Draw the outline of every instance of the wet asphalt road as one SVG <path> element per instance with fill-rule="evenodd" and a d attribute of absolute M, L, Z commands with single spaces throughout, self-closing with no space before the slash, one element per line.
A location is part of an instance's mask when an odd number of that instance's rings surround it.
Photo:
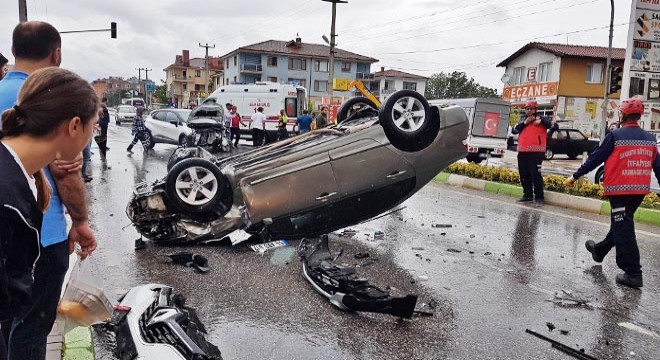
<path fill-rule="evenodd" d="M 603 238 L 610 219 L 548 206 L 540 209 L 517 205 L 510 199 L 431 183 L 404 204 L 403 210 L 354 227 L 359 233 L 352 238 L 331 236 L 331 251 L 344 250 L 336 262 L 360 266 L 358 273 L 399 296 L 409 292 L 420 295 L 419 304 L 437 303 L 434 316 L 402 321 L 386 315 L 344 313 L 334 308 L 311 288 L 301 275 L 301 265 L 295 253 L 295 244 L 260 256 L 244 244 L 166 248 L 149 243 L 145 250 L 134 251 L 134 241 L 138 236 L 123 213 L 134 183 L 164 177 L 166 161 L 175 146 L 156 144 L 155 152 L 145 155 L 138 146 L 130 157 L 124 151 L 130 140 L 130 127 L 110 125 L 109 136 L 108 170 L 102 169 L 96 149 L 92 166 L 94 180 L 88 184 L 91 218 L 100 245 L 94 256 L 108 296 L 115 298 L 133 286 L 151 282 L 166 283 L 187 296 L 209 331 L 208 339 L 219 347 L 226 359 L 572 359 L 524 331 L 528 328 L 601 359 L 660 359 L 660 228 L 637 226 L 646 288 L 640 291 L 617 286 L 613 278 L 618 273 L 612 253 L 601 265 L 595 265 L 583 245 L 586 240 Z M 207 255 L 212 270 L 206 275 L 173 264 L 163 255 L 186 250 Z M 111 359 L 112 342 L 102 334 L 97 334 L 96 347 L 98 359 Z M 564 290 L 587 302 L 587 307 L 550 301 Z M 384 239 L 374 240 L 370 234 L 377 230 L 385 231 Z M 354 253 L 370 252 L 371 258 L 355 260 Z M 451 224 L 452 228 L 439 228 L 432 225 Z M 627 322 L 643 331 L 623 327 Z M 551 332 L 545 322 L 551 322 L 556 328 Z"/>

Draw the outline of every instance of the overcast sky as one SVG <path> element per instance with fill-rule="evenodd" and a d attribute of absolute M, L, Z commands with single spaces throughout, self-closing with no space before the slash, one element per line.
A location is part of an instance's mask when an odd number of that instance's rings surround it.
<path fill-rule="evenodd" d="M 381 59 L 371 71 L 385 67 L 427 76 L 439 72 L 463 71 L 483 85 L 502 91 L 501 77 L 504 69 L 494 66 L 528 42 L 533 41 L 607 46 L 610 5 L 609 0 L 348 0 L 348 4 L 339 4 L 337 14 L 338 48 Z M 320 0 L 103 0 L 27 0 L 28 20 L 43 20 L 52 24 L 61 31 L 87 29 L 109 28 L 111 20 L 118 23 L 118 39 L 111 39 L 108 33 L 63 34 L 63 67 L 73 70 L 89 80 L 111 76 L 137 76 L 136 68 L 145 67 L 152 69 L 149 78 L 164 79 L 164 70 L 184 48 L 190 50 L 191 57 L 204 57 L 204 49 L 199 47 L 199 43 L 215 44 L 215 49 L 210 49 L 210 55 L 221 56 L 241 46 L 268 40 L 292 40 L 298 33 L 304 42 L 323 43 L 321 36 L 330 32 L 331 4 Z M 0 51 L 11 59 L 11 33 L 18 20 L 18 0 L 2 0 L 0 15 Z M 614 47 L 625 47 L 627 27 L 630 12 L 631 0 L 616 0 Z"/>

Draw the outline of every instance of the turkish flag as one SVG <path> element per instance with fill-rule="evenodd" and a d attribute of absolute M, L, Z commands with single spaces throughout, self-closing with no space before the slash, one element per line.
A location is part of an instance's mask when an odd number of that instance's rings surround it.
<path fill-rule="evenodd" d="M 496 136 L 499 123 L 499 113 L 494 113 L 486 112 L 484 118 L 484 123 L 482 132 L 484 136 Z"/>

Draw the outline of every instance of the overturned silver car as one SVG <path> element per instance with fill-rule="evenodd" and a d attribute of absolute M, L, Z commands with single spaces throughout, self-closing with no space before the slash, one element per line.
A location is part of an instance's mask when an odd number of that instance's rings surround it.
<path fill-rule="evenodd" d="M 263 240 L 282 238 L 293 239 L 321 235 L 368 219 L 391 209 L 417 192 L 445 167 L 467 155 L 463 141 L 468 133 L 468 120 L 463 110 L 456 106 L 444 107 L 430 106 L 423 96 L 413 91 L 403 90 L 391 95 L 379 110 L 366 104 L 356 109 L 354 101 L 349 116 L 337 125 L 317 130 L 241 154 L 219 158 L 200 148 L 179 149 L 173 154 L 165 179 L 137 185 L 127 207 L 127 214 L 138 231 L 145 237 L 159 243 L 190 243 L 222 238 L 240 229 Z"/>

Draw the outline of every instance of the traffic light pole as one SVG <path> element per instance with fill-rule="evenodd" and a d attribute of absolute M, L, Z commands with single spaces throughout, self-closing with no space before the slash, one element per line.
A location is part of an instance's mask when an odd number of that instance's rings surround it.
<path fill-rule="evenodd" d="M 607 59 L 606 66 L 606 80 L 604 83 L 604 94 L 605 92 L 604 99 L 602 106 L 602 116 L 600 130 L 600 142 L 602 143 L 605 137 L 607 125 L 608 111 L 608 95 L 610 90 L 611 76 L 611 62 L 612 52 L 613 32 L 614 10 L 614 0 L 610 0 L 611 6 L 611 12 L 609 32 L 609 42 Z"/>

